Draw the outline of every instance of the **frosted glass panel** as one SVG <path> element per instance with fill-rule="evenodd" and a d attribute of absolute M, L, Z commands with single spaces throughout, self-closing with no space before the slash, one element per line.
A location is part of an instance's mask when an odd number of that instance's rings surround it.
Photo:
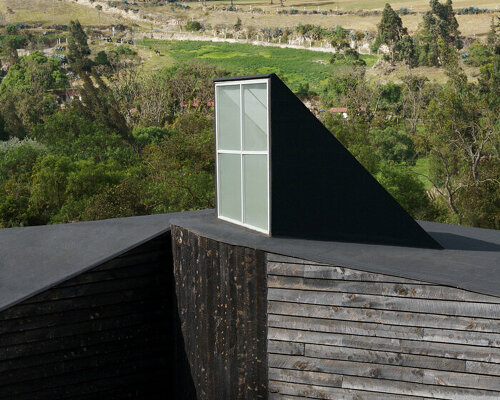
<path fill-rule="evenodd" d="M 244 195 L 245 223 L 266 230 L 268 229 L 268 192 L 267 155 L 243 155 L 244 169 Z"/>
<path fill-rule="evenodd" d="M 219 163 L 218 167 L 219 173 L 219 214 L 225 217 L 241 221 L 242 218 L 241 213 L 241 160 L 240 155 L 230 154 L 219 154 Z"/>
<path fill-rule="evenodd" d="M 264 82 L 260 84 L 253 84 L 243 85 L 243 150 L 267 150 L 267 86 Z"/>
<path fill-rule="evenodd" d="M 218 95 L 216 104 L 218 116 L 217 126 L 218 132 L 218 148 L 224 150 L 240 150 L 240 95 L 240 85 L 235 85 L 233 86 L 218 86 L 217 91 Z"/>

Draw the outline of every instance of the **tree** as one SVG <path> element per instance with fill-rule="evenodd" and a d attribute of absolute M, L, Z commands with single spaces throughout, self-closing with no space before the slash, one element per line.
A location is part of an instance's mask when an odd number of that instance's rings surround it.
<path fill-rule="evenodd" d="M 85 116 L 89 120 L 93 119 L 106 127 L 111 131 L 116 133 L 124 139 L 129 139 L 130 129 L 125 118 L 121 113 L 119 103 L 115 97 L 113 91 L 95 71 L 92 71 L 91 75 L 82 75 L 83 84 L 80 90 L 82 100 L 73 102 L 75 108 Z"/>
<path fill-rule="evenodd" d="M 69 29 L 68 48 L 68 60 L 72 69 L 77 72 L 84 71 L 90 71 L 91 63 L 87 56 L 91 54 L 87 41 L 88 39 L 79 21 L 70 21 Z"/>
<path fill-rule="evenodd" d="M 94 64 L 97 66 L 109 66 L 110 64 L 108 57 L 105 51 L 101 51 L 99 52 L 98 52 L 94 59 Z"/>
<path fill-rule="evenodd" d="M 492 17 L 490 27 L 490 29 L 488 33 L 486 43 L 487 45 L 491 50 L 494 54 L 500 55 L 500 34 L 497 30 L 500 25 L 500 18 L 498 17 L 499 22 L 495 23 L 494 17 Z"/>
<path fill-rule="evenodd" d="M 424 13 L 423 21 L 416 36 L 417 45 L 419 56 L 419 65 L 438 66 L 442 65 L 442 51 L 448 47 L 458 49 L 462 48 L 463 43 L 460 38 L 459 26 L 454 13 L 451 0 L 447 0 L 446 4 L 442 4 L 437 0 L 430 0 L 431 10 Z"/>
<path fill-rule="evenodd" d="M 52 114 L 57 108 L 57 102 L 55 97 L 49 90 L 56 89 L 62 89 L 66 87 L 68 82 L 66 74 L 60 68 L 59 61 L 47 58 L 39 52 L 36 51 L 22 58 L 10 68 L 7 74 L 0 84 L 0 110 L 5 119 L 5 128 L 12 136 L 23 137 L 26 130 L 31 128 L 47 116 Z"/>
<path fill-rule="evenodd" d="M 435 212 L 431 203 L 430 199 L 426 193 L 424 185 L 412 171 L 404 164 L 400 164 L 384 161 L 379 165 L 379 171 L 376 175 L 376 178 L 379 182 L 398 202 L 414 219 L 428 219 L 434 217 Z"/>
<path fill-rule="evenodd" d="M 76 109 L 72 108 L 60 111 L 49 117 L 42 123 L 35 126 L 31 133 L 37 140 L 46 145 L 52 154 L 62 156 L 70 156 L 73 161 L 80 160 L 93 160 L 97 162 L 115 162 L 121 165 L 130 165 L 135 159 L 132 146 L 121 137 L 102 124 L 87 118 L 78 113 Z"/>
<path fill-rule="evenodd" d="M 402 113 L 405 120 L 409 126 L 411 134 L 415 134 L 417 130 L 417 126 L 421 119 L 430 100 L 430 94 L 426 87 L 428 80 L 426 77 L 421 77 L 416 75 L 408 74 L 403 77 L 402 109 Z"/>
<path fill-rule="evenodd" d="M 381 22 L 377 25 L 378 29 L 375 45 L 377 49 L 381 44 L 385 44 L 389 47 L 391 63 L 394 63 L 394 50 L 395 44 L 399 42 L 407 32 L 406 28 L 403 27 L 402 21 L 398 14 L 393 10 L 390 4 L 386 3 L 382 15 Z"/>
<path fill-rule="evenodd" d="M 21 43 L 19 41 L 16 37 L 6 37 L 2 42 L 2 54 L 5 58 L 9 64 L 13 65 L 14 64 L 18 61 L 19 57 L 18 56 L 17 49 L 21 47 Z"/>
<path fill-rule="evenodd" d="M 452 79 L 435 95 L 426 111 L 425 130 L 417 137 L 417 144 L 421 151 L 427 151 L 431 159 L 431 175 L 427 177 L 434 187 L 437 194 L 444 200 L 452 215 L 451 221 L 463 222 L 463 216 L 465 208 L 459 208 L 459 204 L 467 205 L 466 197 L 478 192 L 487 185 L 499 185 L 498 173 L 500 166 L 497 149 L 499 144 L 499 129 L 498 114 L 484 104 L 477 86 L 469 83 L 459 76 Z M 493 199 L 484 199 L 484 201 L 493 201 Z"/>
<path fill-rule="evenodd" d="M 213 207 L 215 203 L 214 182 L 214 172 L 215 162 L 213 148 L 213 118 L 211 114 L 197 112 L 190 110 L 179 116 L 175 122 L 170 128 L 170 133 L 162 142 L 146 147 L 144 159 L 150 179 L 153 183 L 150 190 L 156 212 L 166 212 Z"/>

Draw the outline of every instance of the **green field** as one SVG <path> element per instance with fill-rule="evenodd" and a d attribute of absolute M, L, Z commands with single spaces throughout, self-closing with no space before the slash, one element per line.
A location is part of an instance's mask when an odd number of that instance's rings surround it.
<path fill-rule="evenodd" d="M 412 169 L 415 173 L 422 174 L 428 176 L 429 176 L 429 172 L 430 168 L 429 163 L 429 159 L 425 157 L 422 157 L 417 160 L 414 167 Z M 419 175 L 419 180 L 424 184 L 426 189 L 428 190 L 432 188 L 432 185 L 428 179 L 421 175 Z"/>
<path fill-rule="evenodd" d="M 300 84 L 309 82 L 312 88 L 318 90 L 323 82 L 341 65 L 331 65 L 329 62 L 331 55 L 327 53 L 303 50 L 262 46 L 257 46 L 250 44 L 240 44 L 217 42 L 146 40 L 138 42 L 142 55 L 146 57 L 145 65 L 146 69 L 153 69 L 178 63 L 197 62 L 204 62 L 225 69 L 233 75 L 249 75 L 254 74 L 277 73 L 293 90 L 297 90 Z M 377 61 L 377 56 L 362 56 L 369 67 Z M 160 50 L 161 56 L 152 55 L 150 50 Z"/>

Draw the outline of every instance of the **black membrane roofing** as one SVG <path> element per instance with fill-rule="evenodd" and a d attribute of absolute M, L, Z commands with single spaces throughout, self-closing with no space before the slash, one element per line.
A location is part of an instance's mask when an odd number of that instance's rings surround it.
<path fill-rule="evenodd" d="M 202 236 L 230 244 L 259 249 L 269 252 L 318 262 L 378 273 L 435 283 L 500 297 L 500 231 L 427 222 L 418 222 L 427 233 L 441 244 L 444 249 L 434 249 L 342 242 L 309 240 L 267 236 L 240 226 L 219 220 L 214 211 L 196 215 L 182 212 L 171 219 L 172 225 L 181 226 Z"/>
<path fill-rule="evenodd" d="M 0 229 L 0 310 L 10 306 L 101 264 L 170 230 L 170 220 L 175 214 L 109 219 L 105 220 L 67 224 Z"/>
<path fill-rule="evenodd" d="M 341 242 L 332 242 L 270 237 L 217 219 L 214 210 L 198 211 L 112 219 L 91 222 L 18 228 L 0 229 L 0 311 L 120 255 L 170 230 L 171 225 L 180 226 L 203 236 L 229 244 L 259 249 L 269 252 L 313 261 L 451 286 L 485 294 L 500 296 L 500 231 L 425 222 L 418 222 L 427 232 L 443 246 L 442 250 Z"/>

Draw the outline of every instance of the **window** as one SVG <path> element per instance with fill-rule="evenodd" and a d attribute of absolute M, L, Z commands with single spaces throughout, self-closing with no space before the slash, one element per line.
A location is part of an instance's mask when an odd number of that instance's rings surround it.
<path fill-rule="evenodd" d="M 263 79 L 256 80 L 221 82 L 216 84 L 216 136 L 217 158 L 217 212 L 219 218 L 270 234 L 269 215 L 270 211 L 269 198 L 270 183 L 269 178 L 269 127 L 268 104 L 268 79 Z"/>

